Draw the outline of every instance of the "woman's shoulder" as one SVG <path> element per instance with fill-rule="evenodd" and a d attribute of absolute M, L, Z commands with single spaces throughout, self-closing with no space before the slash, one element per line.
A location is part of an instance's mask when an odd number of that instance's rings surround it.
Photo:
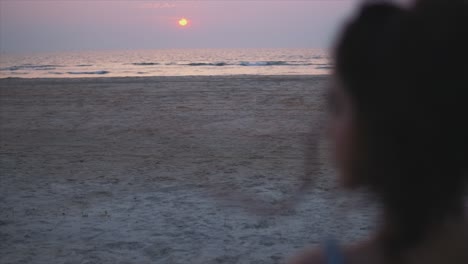
<path fill-rule="evenodd" d="M 318 247 L 312 247 L 314 248 L 310 248 L 304 249 L 287 262 L 289 264 L 327 264 L 325 255 L 322 249 Z"/>

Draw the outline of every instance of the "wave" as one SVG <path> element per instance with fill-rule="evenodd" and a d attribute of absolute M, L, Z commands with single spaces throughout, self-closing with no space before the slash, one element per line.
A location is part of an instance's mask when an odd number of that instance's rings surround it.
<path fill-rule="evenodd" d="M 302 66 L 321 65 L 329 65 L 327 64 L 320 64 L 307 62 L 301 61 L 266 61 L 250 62 L 246 62 L 244 61 L 239 63 L 240 66 Z"/>
<path fill-rule="evenodd" d="M 80 72 L 66 72 L 69 74 L 99 74 L 97 75 L 107 74 L 110 72 L 108 71 L 102 70 L 100 71 Z"/>
<path fill-rule="evenodd" d="M 168 62 L 163 64 L 154 62 L 143 62 L 131 63 L 131 65 L 140 66 L 164 65 L 169 66 L 173 65 L 184 66 L 242 66 L 296 66 L 325 65 L 329 65 L 321 63 L 316 63 L 301 61 L 242 61 L 234 63 L 230 63 L 221 61 L 222 62 L 196 62 L 186 63 Z"/>
<path fill-rule="evenodd" d="M 277 66 L 288 65 L 288 62 L 284 61 L 265 61 L 251 62 L 243 61 L 238 65 L 245 66 Z"/>
<path fill-rule="evenodd" d="M 293 63 L 285 61 L 242 61 L 237 63 L 217 62 L 212 63 L 206 62 L 196 62 L 184 64 L 180 64 L 178 65 L 195 66 L 258 66 L 302 66 L 315 65 L 319 65 L 319 64 L 300 62 L 299 63 L 295 62 Z M 172 64 L 165 64 L 168 65 L 175 65 L 171 63 Z"/>
<path fill-rule="evenodd" d="M 58 67 L 62 67 L 64 66 L 56 65 L 38 65 L 28 64 L 24 64 L 22 65 L 12 66 L 10 67 L 0 68 L 0 71 L 9 71 L 28 70 L 53 70 Z"/>
<path fill-rule="evenodd" d="M 224 62 L 208 63 L 201 63 L 195 62 L 197 63 L 189 63 L 184 65 L 191 66 L 224 66 L 228 65 L 228 64 Z"/>
<path fill-rule="evenodd" d="M 26 75 L 30 73 L 26 72 L 13 72 L 10 74 L 17 75 Z"/>
<path fill-rule="evenodd" d="M 331 65 L 324 65 L 315 67 L 317 69 L 332 69 L 335 67 Z"/>
<path fill-rule="evenodd" d="M 85 67 L 94 66 L 91 64 L 80 64 L 75 66 L 79 67 Z"/>
<path fill-rule="evenodd" d="M 138 63 L 132 63 L 132 65 L 141 66 L 148 66 L 155 65 L 159 65 L 159 63 L 151 62 L 140 62 Z"/>

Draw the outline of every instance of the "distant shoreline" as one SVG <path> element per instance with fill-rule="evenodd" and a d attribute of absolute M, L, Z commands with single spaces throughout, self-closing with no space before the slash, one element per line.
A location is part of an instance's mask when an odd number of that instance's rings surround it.
<path fill-rule="evenodd" d="M 211 79 L 268 79 L 286 79 L 291 80 L 298 79 L 321 78 L 327 78 L 332 74 L 322 74 L 300 75 L 269 75 L 247 74 L 236 74 L 234 75 L 202 75 L 172 76 L 147 76 L 109 77 L 98 77 L 94 76 L 90 77 L 80 77 L 46 78 L 35 78 L 13 77 L 0 77 L 0 82 L 7 81 L 14 81 L 18 80 L 25 81 L 59 81 L 57 80 L 65 81 L 69 80 L 71 81 L 78 80 L 83 81 L 87 81 L 92 82 L 100 80 L 101 81 L 110 80 L 114 81 L 121 80 L 135 81 L 140 80 L 142 81 L 157 80 L 159 81 L 165 79 L 185 79 L 196 80 L 208 78 Z"/>

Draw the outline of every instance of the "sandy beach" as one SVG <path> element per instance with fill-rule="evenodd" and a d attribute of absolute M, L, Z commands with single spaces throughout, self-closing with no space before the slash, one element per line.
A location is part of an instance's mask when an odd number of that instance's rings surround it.
<path fill-rule="evenodd" d="M 344 242 L 353 241 L 367 234 L 373 228 L 370 224 L 375 216 L 375 206 L 364 201 L 362 195 L 345 193 L 337 189 L 334 171 L 328 159 L 328 145 L 321 133 L 325 125 L 323 121 L 327 76 L 239 76 L 55 79 L 0 79 L 0 263 L 281 263 L 306 245 L 317 245 L 327 237 L 334 237 Z M 276 206 L 296 192 L 305 179 L 311 179 L 311 185 L 294 205 L 284 208 Z M 307 145 L 311 138 L 317 138 L 318 154 L 307 159 Z M 312 167 L 313 175 L 304 176 Z"/>

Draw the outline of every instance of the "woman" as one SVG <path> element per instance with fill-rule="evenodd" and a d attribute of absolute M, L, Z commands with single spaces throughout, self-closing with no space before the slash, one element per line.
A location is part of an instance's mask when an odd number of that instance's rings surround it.
<path fill-rule="evenodd" d="M 382 2 L 363 6 L 358 16 L 347 25 L 337 44 L 335 51 L 336 68 L 334 75 L 334 84 L 330 92 L 331 127 L 330 133 L 335 145 L 335 157 L 343 186 L 347 188 L 366 187 L 380 200 L 383 209 L 381 222 L 375 234 L 367 240 L 351 246 L 332 244 L 305 252 L 294 259 L 291 263 L 464 263 L 468 263 L 468 222 L 465 213 L 465 190 L 468 174 L 468 4 L 466 0 L 428 0 L 418 2 L 406 9 Z"/>

